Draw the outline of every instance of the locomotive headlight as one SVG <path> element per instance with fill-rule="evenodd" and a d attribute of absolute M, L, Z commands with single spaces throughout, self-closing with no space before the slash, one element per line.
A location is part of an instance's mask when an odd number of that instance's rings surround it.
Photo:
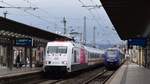
<path fill-rule="evenodd" d="M 48 56 L 54 56 L 54 54 L 48 54 Z"/>
<path fill-rule="evenodd" d="M 44 64 L 51 64 L 51 61 L 44 61 Z"/>
<path fill-rule="evenodd" d="M 52 54 L 48 54 L 48 56 L 52 56 Z"/>
<path fill-rule="evenodd" d="M 114 60 L 117 61 L 117 59 Z"/>
<path fill-rule="evenodd" d="M 61 55 L 64 57 L 67 55 L 63 54 Z"/>
<path fill-rule="evenodd" d="M 44 61 L 44 64 L 47 64 L 47 61 Z"/>
<path fill-rule="evenodd" d="M 67 61 L 62 61 L 62 64 L 67 64 Z"/>
<path fill-rule="evenodd" d="M 51 64 L 51 61 L 49 61 L 48 64 Z"/>
<path fill-rule="evenodd" d="M 107 59 L 107 61 L 110 61 L 110 59 Z"/>

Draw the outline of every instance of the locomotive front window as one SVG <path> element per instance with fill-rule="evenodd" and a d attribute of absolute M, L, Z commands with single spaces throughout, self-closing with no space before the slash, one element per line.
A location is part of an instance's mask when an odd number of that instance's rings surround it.
<path fill-rule="evenodd" d="M 115 55 L 116 53 L 116 51 L 114 50 L 109 50 L 108 53 L 108 55 Z"/>
<path fill-rule="evenodd" d="M 67 53 L 67 46 L 48 46 L 47 53 Z"/>

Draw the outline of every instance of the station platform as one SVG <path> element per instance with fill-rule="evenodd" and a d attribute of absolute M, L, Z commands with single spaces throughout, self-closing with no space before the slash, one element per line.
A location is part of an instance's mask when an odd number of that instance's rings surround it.
<path fill-rule="evenodd" d="M 10 78 L 11 77 L 24 75 L 28 74 L 37 73 L 42 71 L 42 68 L 22 68 L 16 69 L 18 68 L 13 68 L 12 70 L 4 68 L 2 69 L 0 69 L 0 79 L 9 77 Z"/>
<path fill-rule="evenodd" d="M 138 65 L 134 63 L 128 62 L 127 62 L 123 64 L 114 74 L 105 84 L 150 84 L 150 70 Z"/>

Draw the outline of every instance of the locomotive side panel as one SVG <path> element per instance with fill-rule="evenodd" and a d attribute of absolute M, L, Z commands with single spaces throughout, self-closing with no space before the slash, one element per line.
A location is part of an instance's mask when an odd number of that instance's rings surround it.
<path fill-rule="evenodd" d="M 72 61 L 73 61 L 71 66 L 71 70 L 74 71 L 76 71 L 87 68 L 88 66 L 86 62 L 87 57 L 86 59 L 86 57 L 85 48 L 80 45 L 79 46 L 73 47 L 72 51 L 73 49 Z"/>

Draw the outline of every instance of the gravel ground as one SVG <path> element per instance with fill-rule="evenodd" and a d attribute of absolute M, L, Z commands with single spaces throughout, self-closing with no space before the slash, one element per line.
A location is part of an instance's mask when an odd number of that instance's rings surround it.
<path fill-rule="evenodd" d="M 36 84 L 84 84 L 82 83 L 94 76 L 98 74 L 99 73 L 103 72 L 105 69 L 105 67 L 101 67 L 103 66 L 93 69 L 88 69 L 75 72 L 63 75 L 64 76 L 60 76 L 60 79 L 59 77 L 57 78 L 53 78 L 53 77 L 46 79 L 40 79 L 44 81 L 37 83 L 33 83 Z M 59 82 L 54 83 L 52 83 L 56 81 L 57 81 Z M 61 80 L 59 81 L 57 80 Z"/>

